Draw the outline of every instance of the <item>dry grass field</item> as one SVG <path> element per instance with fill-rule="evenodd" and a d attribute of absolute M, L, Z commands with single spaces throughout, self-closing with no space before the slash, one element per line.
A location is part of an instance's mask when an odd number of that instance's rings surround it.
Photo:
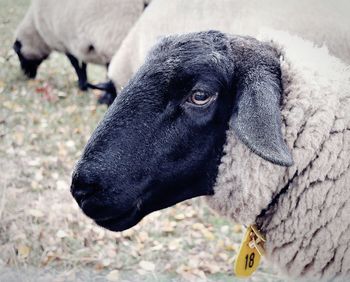
<path fill-rule="evenodd" d="M 20 71 L 18 60 L 11 49 L 14 31 L 29 4 L 29 0 L 0 0 L 0 206 L 0 281 L 208 281 L 237 281 L 230 270 L 243 233 L 241 227 L 216 215 L 207 208 L 204 199 L 191 200 L 171 208 L 153 213 L 132 229 L 121 233 L 113 233 L 99 227 L 81 213 L 70 194 L 69 189 L 72 169 L 92 131 L 106 110 L 106 106 L 96 106 L 97 92 L 80 92 L 76 86 L 75 74 L 64 55 L 55 53 L 40 67 L 37 78 L 28 82 Z M 263 266 L 250 281 L 277 281 L 276 277 Z M 93 82 L 105 79 L 105 71 L 103 67 L 89 66 L 89 76 Z"/>

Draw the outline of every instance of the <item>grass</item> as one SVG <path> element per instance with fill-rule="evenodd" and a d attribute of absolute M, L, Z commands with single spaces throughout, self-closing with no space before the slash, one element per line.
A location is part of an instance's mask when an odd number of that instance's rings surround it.
<path fill-rule="evenodd" d="M 71 172 L 88 138 L 105 111 L 105 107 L 96 105 L 97 92 L 84 93 L 77 90 L 74 71 L 64 56 L 55 53 L 40 67 L 37 79 L 29 81 L 21 74 L 16 56 L 11 49 L 14 31 L 29 4 L 29 0 L 0 0 L 0 41 L 0 160 L 1 175 L 0 180 L 0 281 L 100 281 L 116 279 L 118 275 L 120 281 L 180 281 L 187 280 L 236 281 L 230 269 L 242 235 L 241 229 L 234 224 L 212 213 L 201 198 L 181 203 L 171 208 L 153 213 L 132 229 L 122 233 L 114 233 L 100 228 L 82 214 L 69 193 Z M 276 277 L 264 265 L 254 277 L 255 281 L 275 281 Z M 103 67 L 89 66 L 89 75 L 92 81 L 102 81 L 106 75 Z"/>

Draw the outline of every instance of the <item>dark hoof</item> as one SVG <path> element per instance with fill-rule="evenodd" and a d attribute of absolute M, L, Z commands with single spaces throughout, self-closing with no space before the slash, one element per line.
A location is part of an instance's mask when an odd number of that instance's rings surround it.
<path fill-rule="evenodd" d="M 78 82 L 78 86 L 81 91 L 87 91 L 88 89 L 88 83 L 86 82 Z"/>
<path fill-rule="evenodd" d="M 105 105 L 110 106 L 113 102 L 116 96 L 117 95 L 107 92 L 103 93 L 98 99 L 98 103 L 101 104 L 107 104 Z"/>

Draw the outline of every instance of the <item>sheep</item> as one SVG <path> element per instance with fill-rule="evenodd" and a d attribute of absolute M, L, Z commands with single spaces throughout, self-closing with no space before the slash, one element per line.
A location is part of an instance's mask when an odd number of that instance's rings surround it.
<path fill-rule="evenodd" d="M 194 197 L 206 196 L 210 206 L 221 214 L 245 225 L 256 224 L 266 236 L 266 259 L 283 272 L 293 277 L 321 278 L 328 279 L 350 275 L 350 189 L 350 69 L 339 59 L 329 54 L 326 47 L 316 47 L 310 42 L 289 33 L 267 30 L 262 42 L 251 37 L 227 34 L 219 31 L 208 31 L 169 36 L 162 39 L 150 51 L 144 64 L 117 97 L 91 137 L 73 173 L 71 192 L 83 212 L 101 226 L 114 231 L 121 231 L 132 227 L 148 214 Z"/>
<path fill-rule="evenodd" d="M 159 37 L 166 35 L 214 29 L 229 33 L 256 36 L 262 27 L 277 28 L 281 30 L 287 30 L 306 39 L 313 40 L 318 46 L 326 43 L 331 53 L 350 63 L 350 27 L 348 11 L 350 10 L 350 2 L 346 0 L 340 0 L 331 2 L 326 0 L 315 0 L 299 1 L 289 0 L 285 1 L 273 0 L 260 1 L 256 0 L 243 1 L 239 0 L 219 0 L 215 1 L 207 0 L 175 0 L 169 1 L 155 0 L 132 28 L 113 58 L 108 71 L 110 78 L 115 78 L 114 85 L 122 88 L 142 64 L 149 48 L 154 44 Z"/>
<path fill-rule="evenodd" d="M 33 0 L 24 18 L 15 32 L 15 42 L 13 47 L 19 58 L 22 70 L 30 78 L 35 78 L 38 68 L 42 61 L 46 59 L 52 51 L 64 52 L 77 73 L 79 86 L 80 90 L 87 90 L 88 86 L 86 70 L 87 63 L 93 63 L 107 66 L 110 62 L 113 55 L 116 51 L 129 30 L 143 11 L 145 5 L 144 0 L 105 0 L 102 2 L 95 0 L 87 0 L 73 1 L 65 0 L 61 1 L 49 0 Z"/>

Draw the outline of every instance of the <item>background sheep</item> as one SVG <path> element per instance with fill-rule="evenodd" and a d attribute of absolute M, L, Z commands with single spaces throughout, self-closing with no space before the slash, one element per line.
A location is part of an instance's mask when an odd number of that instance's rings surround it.
<path fill-rule="evenodd" d="M 166 1 L 162 0 L 155 0 L 137 22 L 128 35 L 113 59 L 109 71 L 109 77 L 115 79 L 114 83 L 119 86 L 124 86 L 141 65 L 149 49 L 161 36 L 173 34 L 215 29 L 225 32 L 237 34 L 256 36 L 261 28 L 267 27 L 282 30 L 286 30 L 303 38 L 311 40 L 319 46 L 325 43 L 328 47 L 331 53 L 342 59 L 349 64 L 350 60 L 350 25 L 348 12 L 350 8 L 350 2 L 346 0 L 340 0 L 331 2 L 326 0 L 310 0 L 299 2 L 291 0 L 284 1 L 272 0 L 263 1 L 255 0 L 244 1 L 236 0 L 220 0 L 216 1 L 206 0 L 195 0 L 191 1 L 181 0 Z"/>
<path fill-rule="evenodd" d="M 25 17 L 19 26 L 15 34 L 16 40 L 14 44 L 14 48 L 19 58 L 23 70 L 29 78 L 35 78 L 38 66 L 53 51 L 65 53 L 73 66 L 78 76 L 79 84 L 79 88 L 85 91 L 88 87 L 86 69 L 86 63 L 92 63 L 104 65 L 108 65 L 113 55 L 119 47 L 123 39 L 136 20 L 141 14 L 144 8 L 144 0 L 106 0 L 102 2 L 94 0 L 72 1 L 66 0 L 62 1 L 46 0 L 33 0 Z"/>
<path fill-rule="evenodd" d="M 350 182 L 350 104 L 349 69 L 338 59 L 329 55 L 326 48 L 317 48 L 311 43 L 284 33 L 269 32 L 275 39 L 274 44 L 264 44 L 252 38 L 227 35 L 220 32 L 210 31 L 163 38 L 150 52 L 145 63 L 122 91 L 92 136 L 73 175 L 72 193 L 83 211 L 100 225 L 112 230 L 120 231 L 131 227 L 147 214 L 193 197 L 206 195 L 213 208 L 243 224 L 258 223 L 267 237 L 267 258 L 293 277 L 325 278 L 349 276 L 350 196 L 348 187 Z"/>

